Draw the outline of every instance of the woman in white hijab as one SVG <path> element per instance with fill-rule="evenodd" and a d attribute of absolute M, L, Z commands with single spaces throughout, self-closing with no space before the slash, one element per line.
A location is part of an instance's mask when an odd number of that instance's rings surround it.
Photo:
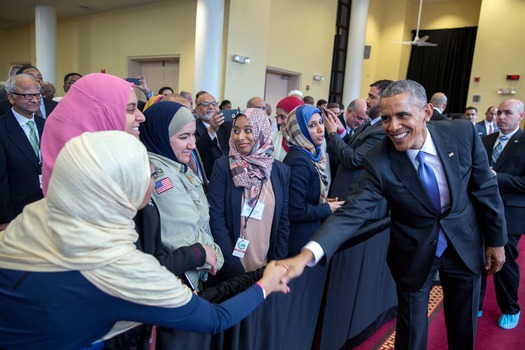
<path fill-rule="evenodd" d="M 53 172 L 47 197 L 26 207 L 4 232 L 0 232 L 0 297 L 2 304 L 0 348 L 11 349 L 79 349 L 101 338 L 120 320 L 145 323 L 200 332 L 218 332 L 240 321 L 262 302 L 267 294 L 277 291 L 288 293 L 288 288 L 279 281 L 288 268 L 269 263 L 261 280 L 241 294 L 219 305 L 210 304 L 195 295 L 153 257 L 136 250 L 134 243 L 138 237 L 132 220 L 137 210 L 146 204 L 154 187 L 146 149 L 136 138 L 121 131 L 105 131 L 94 133 L 85 133 L 69 141 L 60 153 Z M 113 335 L 127 328 L 121 327 Z"/>

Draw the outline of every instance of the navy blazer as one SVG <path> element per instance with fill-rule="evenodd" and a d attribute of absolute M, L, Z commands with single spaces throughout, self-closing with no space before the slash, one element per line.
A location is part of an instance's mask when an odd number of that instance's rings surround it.
<path fill-rule="evenodd" d="M 328 203 L 319 204 L 320 192 L 320 180 L 319 175 L 312 161 L 306 154 L 295 148 L 291 148 L 284 159 L 283 162 L 290 167 L 291 176 L 290 181 L 289 208 L 290 229 L 289 250 L 289 256 L 293 256 L 299 253 L 302 247 L 308 242 L 315 231 L 320 227 L 323 220 L 332 214 L 330 207 Z"/>
<path fill-rule="evenodd" d="M 485 121 L 483 120 L 480 122 L 475 123 L 475 126 L 477 130 L 479 135 L 483 137 L 483 136 L 487 136 L 487 131 L 485 125 Z M 495 121 L 493 123 L 493 133 L 495 133 L 499 131 L 499 129 Z"/>
<path fill-rule="evenodd" d="M 41 166 L 40 161 L 36 155 L 26 135 L 10 109 L 7 113 L 0 117 L 0 224 L 8 223 L 21 213 L 25 205 L 43 198 L 42 190 L 40 184 Z M 44 126 L 44 119 L 36 116 L 34 118 L 41 139 Z"/>
<path fill-rule="evenodd" d="M 229 165 L 229 157 L 225 156 L 215 162 L 209 184 L 208 195 L 210 206 L 210 225 L 215 242 L 219 245 L 223 253 L 225 261 L 222 269 L 228 279 L 245 273 L 244 269 L 238 257 L 232 255 L 233 249 L 241 231 L 240 223 L 242 204 L 242 196 L 245 188 L 239 188 L 234 185 Z M 270 246 L 267 255 L 268 261 L 287 257 L 288 253 L 289 224 L 288 215 L 288 200 L 290 176 L 290 169 L 282 163 L 275 159 L 271 173 L 271 181 L 275 198 L 275 206 L 270 237 Z"/>
<path fill-rule="evenodd" d="M 363 159 L 366 154 L 371 148 L 385 137 L 385 133 L 382 127 L 381 121 L 372 125 L 362 131 L 359 131 L 351 138 L 349 143 L 346 143 L 338 137 L 329 137 L 327 144 L 327 151 L 331 157 L 337 158 L 339 165 L 332 181 L 329 198 L 333 198 L 338 197 L 341 201 L 346 198 L 352 189 L 356 187 L 363 170 Z M 383 206 L 382 215 L 378 215 L 377 219 L 385 218 L 387 211 L 386 202 Z"/>
<path fill-rule="evenodd" d="M 232 127 L 232 122 L 224 122 L 219 128 L 216 135 L 216 139 L 212 140 L 203 122 L 199 118 L 196 121 L 196 130 L 195 134 L 196 140 L 196 146 L 200 155 L 205 171 L 207 178 L 210 179 L 215 161 L 225 155 L 229 155 L 229 140 Z"/>
<path fill-rule="evenodd" d="M 450 209 L 443 213 L 437 212 L 412 162 L 406 153 L 397 151 L 389 138 L 383 139 L 366 155 L 364 173 L 357 188 L 349 197 L 346 204 L 330 217 L 312 239 L 320 244 L 327 258 L 331 257 L 342 243 L 355 237 L 357 231 L 369 216 L 371 210 L 381 198 L 386 198 L 391 208 L 391 229 L 387 260 L 393 276 L 399 288 L 410 290 L 419 290 L 429 275 L 436 251 L 439 229 L 443 228 L 448 240 L 464 263 L 473 273 L 481 274 L 484 268 L 485 254 L 483 246 L 502 247 L 508 241 L 503 206 L 499 193 L 496 178 L 489 168 L 487 156 L 477 132 L 470 121 L 455 120 L 448 122 L 427 123 L 427 127 L 433 139 L 448 182 L 450 197 Z"/>
<path fill-rule="evenodd" d="M 525 137 L 525 133 L 520 128 L 507 143 L 493 168 L 497 174 L 498 186 L 504 204 L 506 217 L 508 234 L 512 234 L 516 235 L 525 234 Z M 482 138 L 489 160 L 492 158 L 493 149 L 499 137 L 499 133 L 494 133 Z"/>

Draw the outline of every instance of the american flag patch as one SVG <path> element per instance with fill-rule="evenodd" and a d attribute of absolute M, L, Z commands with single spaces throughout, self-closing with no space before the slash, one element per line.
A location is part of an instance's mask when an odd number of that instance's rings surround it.
<path fill-rule="evenodd" d="M 160 194 L 172 188 L 173 188 L 173 186 L 169 178 L 170 177 L 167 177 L 155 182 L 155 190 L 157 194 Z"/>

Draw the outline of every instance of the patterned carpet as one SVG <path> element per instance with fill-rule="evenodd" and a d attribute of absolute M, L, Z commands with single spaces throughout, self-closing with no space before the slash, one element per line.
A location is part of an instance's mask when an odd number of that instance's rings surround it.
<path fill-rule="evenodd" d="M 441 286 L 435 285 L 432 289 L 430 294 L 430 298 L 428 308 L 428 313 L 429 321 L 430 323 L 442 307 L 443 293 Z M 393 326 L 387 331 L 383 338 L 380 339 L 376 346 L 373 347 L 373 350 L 393 350 L 395 341 L 395 321 Z"/>

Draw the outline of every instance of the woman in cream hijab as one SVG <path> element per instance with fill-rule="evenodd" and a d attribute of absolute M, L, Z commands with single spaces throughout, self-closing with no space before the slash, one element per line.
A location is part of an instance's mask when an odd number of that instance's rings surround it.
<path fill-rule="evenodd" d="M 221 305 L 211 305 L 195 295 L 151 256 L 138 251 L 134 244 L 137 238 L 132 219 L 136 213 L 149 199 L 154 183 L 151 178 L 151 170 L 146 150 L 135 137 L 121 131 L 107 131 L 95 133 L 85 133 L 68 142 L 58 156 L 51 178 L 47 197 L 26 207 L 4 232 L 0 232 L 0 297 L 2 305 L 0 348 L 11 349 L 45 349 L 49 348 L 80 349 L 105 335 L 119 319 L 201 332 L 218 332 L 238 322 L 263 301 L 265 292 L 279 291 L 287 292 L 288 288 L 279 282 L 287 268 L 270 263 L 259 283 Z"/>

